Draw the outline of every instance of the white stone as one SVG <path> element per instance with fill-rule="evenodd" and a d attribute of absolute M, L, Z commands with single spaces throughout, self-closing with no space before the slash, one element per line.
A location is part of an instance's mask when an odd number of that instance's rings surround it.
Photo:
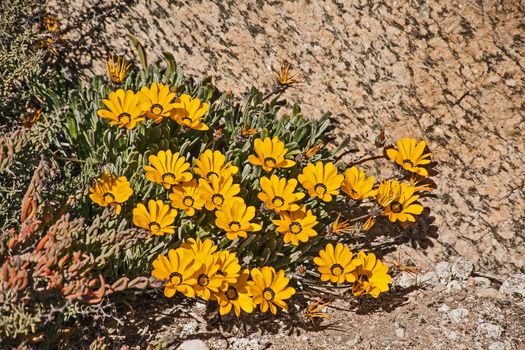
<path fill-rule="evenodd" d="M 236 350 L 260 350 L 265 349 L 267 344 L 257 339 L 253 338 L 249 339 L 245 338 L 230 338 L 229 341 L 230 345 L 229 349 Z"/>
<path fill-rule="evenodd" d="M 449 282 L 446 287 L 448 292 L 452 291 L 453 290 L 459 290 L 465 287 L 466 285 L 464 281 L 453 280 Z"/>
<path fill-rule="evenodd" d="M 503 332 L 503 328 L 501 326 L 489 323 L 481 323 L 477 328 L 478 332 L 482 334 L 495 339 L 499 339 L 501 336 Z"/>
<path fill-rule="evenodd" d="M 435 285 L 439 283 L 439 278 L 436 273 L 432 272 L 428 272 L 419 276 L 418 277 L 418 282 L 422 284 L 423 284 L 427 283 L 431 285 Z"/>
<path fill-rule="evenodd" d="M 183 337 L 197 333 L 198 328 L 199 326 L 197 321 L 191 320 L 191 321 L 185 324 L 182 328 L 181 333 L 181 337 Z"/>
<path fill-rule="evenodd" d="M 485 288 L 490 288 L 491 284 L 490 280 L 488 278 L 482 277 L 474 277 L 474 281 L 476 286 L 478 287 Z"/>
<path fill-rule="evenodd" d="M 393 285 L 396 286 L 400 287 L 405 289 L 414 286 L 416 283 L 416 279 L 414 275 L 407 272 L 401 272 L 396 278 Z"/>
<path fill-rule="evenodd" d="M 442 304 L 444 305 L 441 305 L 439 309 L 438 310 L 438 311 L 443 312 L 447 312 L 451 309 L 450 308 L 447 304 Z"/>
<path fill-rule="evenodd" d="M 457 339 L 458 334 L 456 333 L 458 332 L 452 331 L 445 331 L 445 337 L 451 340 L 453 340 Z"/>
<path fill-rule="evenodd" d="M 452 276 L 457 279 L 462 280 L 467 280 L 470 276 L 472 273 L 474 268 L 473 263 L 469 261 L 462 257 L 457 258 L 452 265 L 451 270 Z"/>
<path fill-rule="evenodd" d="M 451 267 L 450 263 L 446 262 L 439 262 L 436 266 L 436 270 L 435 272 L 437 277 L 442 284 L 447 284 L 452 278 Z"/>
<path fill-rule="evenodd" d="M 505 344 L 499 341 L 496 341 L 489 345 L 488 350 L 506 350 Z"/>
<path fill-rule="evenodd" d="M 191 340 L 187 340 L 182 343 L 177 349 L 178 350 L 209 350 L 208 346 L 202 341 L 197 339 L 193 339 Z"/>
<path fill-rule="evenodd" d="M 518 295 L 525 299 L 525 274 L 515 274 L 506 279 L 500 287 L 499 291 L 504 294 L 511 295 Z"/>
<path fill-rule="evenodd" d="M 458 308 L 451 310 L 448 314 L 450 318 L 453 323 L 458 323 L 464 321 L 464 320 L 469 313 L 469 312 L 467 309 L 463 308 Z"/>
<path fill-rule="evenodd" d="M 399 338 L 403 338 L 405 337 L 405 333 L 406 329 L 405 327 L 396 322 L 394 323 L 396 336 Z"/>

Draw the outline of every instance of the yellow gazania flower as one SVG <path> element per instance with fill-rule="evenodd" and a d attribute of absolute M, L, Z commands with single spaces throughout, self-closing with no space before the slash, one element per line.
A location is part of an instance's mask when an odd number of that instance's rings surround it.
<path fill-rule="evenodd" d="M 284 235 L 283 239 L 285 243 L 291 243 L 297 246 L 301 242 L 307 242 L 310 237 L 317 236 L 317 232 L 312 228 L 318 223 L 316 216 L 312 214 L 312 210 L 306 210 L 305 206 L 295 211 L 291 212 L 284 211 L 279 213 L 280 217 L 280 220 L 272 220 L 275 225 L 278 232 Z"/>
<path fill-rule="evenodd" d="M 375 177 L 371 176 L 367 178 L 364 171 L 357 168 L 354 166 L 344 172 L 344 180 L 341 189 L 350 197 L 355 200 L 360 200 L 368 197 L 372 197 L 376 195 L 377 191 L 372 189 L 374 184 L 374 178 Z"/>
<path fill-rule="evenodd" d="M 397 200 L 400 194 L 401 190 L 400 183 L 396 180 L 388 180 L 386 181 L 382 181 L 377 189 L 376 200 L 381 207 L 387 207 L 392 201 Z"/>
<path fill-rule="evenodd" d="M 237 239 L 237 237 L 247 238 L 247 232 L 254 232 L 259 231 L 262 229 L 261 225 L 249 222 L 255 217 L 255 207 L 246 205 L 243 199 L 238 197 L 235 197 L 228 200 L 227 199 L 220 209 L 215 212 L 216 218 L 215 222 L 217 226 L 225 231 L 228 239 L 233 240 Z"/>
<path fill-rule="evenodd" d="M 380 293 L 385 292 L 389 290 L 389 284 L 392 278 L 388 273 L 388 266 L 379 261 L 373 253 L 368 254 L 368 255 L 361 251 L 358 254 L 355 260 L 359 264 L 352 274 L 353 274 L 355 281 L 352 287 L 352 293 L 357 297 L 367 293 L 375 298 L 378 297 Z"/>
<path fill-rule="evenodd" d="M 172 207 L 183 210 L 185 211 L 186 215 L 190 216 L 194 216 L 196 210 L 201 210 L 204 205 L 204 201 L 201 197 L 197 180 L 193 178 L 193 180 L 172 187 L 172 192 L 169 196 L 170 201 L 171 199 Z"/>
<path fill-rule="evenodd" d="M 311 158 L 319 151 L 326 146 L 322 142 L 306 150 L 305 153 L 306 158 Z"/>
<path fill-rule="evenodd" d="M 298 175 L 298 180 L 307 191 L 311 197 L 317 197 L 325 202 L 329 202 L 332 200 L 332 196 L 338 194 L 340 186 L 344 179 L 343 175 L 337 173 L 337 169 L 332 162 L 323 165 L 320 161 L 315 164 L 310 163 L 304 168 L 302 174 Z"/>
<path fill-rule="evenodd" d="M 136 208 L 133 209 L 133 223 L 135 226 L 143 228 L 149 231 L 154 235 L 162 236 L 166 234 L 173 234 L 175 231 L 175 226 L 173 225 L 177 212 L 175 209 L 171 209 L 169 205 L 165 204 L 160 200 L 149 200 L 147 209 L 142 203 L 138 204 Z"/>
<path fill-rule="evenodd" d="M 409 186 L 405 183 L 401 183 L 399 195 L 386 206 L 384 210 L 383 215 L 387 216 L 391 222 L 396 222 L 396 220 L 403 222 L 409 221 L 410 222 L 415 222 L 415 219 L 413 215 L 417 215 L 421 214 L 423 210 L 423 206 L 414 202 L 419 198 L 419 195 L 414 195 L 414 186 Z"/>
<path fill-rule="evenodd" d="M 195 165 L 197 166 L 192 169 L 201 177 L 209 181 L 213 177 L 222 177 L 226 178 L 230 177 L 238 172 L 238 168 L 236 166 L 232 166 L 230 162 L 225 163 L 226 158 L 224 154 L 219 151 L 213 151 L 208 149 L 201 154 L 198 159 L 195 160 Z"/>
<path fill-rule="evenodd" d="M 209 107 L 207 103 L 202 103 L 199 98 L 193 98 L 187 94 L 183 94 L 176 100 L 175 105 L 175 109 L 172 111 L 171 118 L 172 119 L 182 126 L 201 131 L 204 131 L 210 129 L 207 125 L 202 122 L 204 114 L 207 112 Z"/>
<path fill-rule="evenodd" d="M 174 185 L 192 180 L 193 176 L 188 170 L 190 165 L 186 160 L 184 156 L 182 156 L 177 152 L 173 154 L 170 149 L 166 151 L 162 150 L 155 155 L 150 155 L 148 158 L 151 165 L 144 165 L 143 167 L 146 172 L 146 178 L 152 182 L 162 184 L 166 189 L 170 189 Z"/>
<path fill-rule="evenodd" d="M 351 226 L 348 219 L 346 220 L 340 221 L 341 215 L 339 212 L 338 215 L 336 219 L 332 224 L 329 231 L 337 235 L 340 235 L 344 233 L 350 232 Z"/>
<path fill-rule="evenodd" d="M 140 108 L 144 111 L 146 116 L 158 124 L 165 118 L 169 118 L 176 105 L 173 101 L 176 97 L 175 93 L 171 92 L 167 85 L 160 83 L 152 83 L 149 88 L 145 86 L 141 88 L 140 92 L 138 94 L 140 98 L 139 101 Z"/>
<path fill-rule="evenodd" d="M 294 203 L 300 200 L 305 196 L 304 193 L 294 191 L 297 185 L 297 180 L 293 179 L 287 180 L 284 178 L 280 178 L 273 174 L 270 178 L 262 177 L 260 181 L 262 192 L 258 193 L 258 198 L 265 204 L 268 209 L 272 209 L 277 212 L 284 211 L 294 211 L 299 209 L 299 205 Z"/>
<path fill-rule="evenodd" d="M 295 289 L 288 286 L 289 282 L 289 279 L 285 277 L 283 269 L 277 273 L 273 267 L 265 266 L 260 269 L 255 268 L 251 270 L 252 282 L 250 283 L 249 290 L 253 297 L 253 303 L 256 305 L 260 305 L 261 312 L 267 312 L 268 308 L 275 315 L 277 311 L 277 306 L 288 311 L 288 307 L 284 300 L 291 298 L 295 293 Z"/>
<path fill-rule="evenodd" d="M 368 218 L 366 222 L 362 225 L 361 229 L 366 232 L 367 231 L 369 230 L 375 225 L 376 221 L 375 217 L 372 216 Z"/>
<path fill-rule="evenodd" d="M 237 317 L 240 316 L 241 309 L 247 313 L 252 313 L 254 309 L 254 305 L 249 290 L 249 284 L 248 280 L 250 275 L 248 270 L 243 270 L 236 282 L 229 284 L 226 290 L 218 294 L 218 302 L 220 315 L 227 315 L 231 311 L 232 307 Z"/>
<path fill-rule="evenodd" d="M 249 127 L 249 125 L 245 123 L 242 130 L 241 131 L 241 135 L 244 137 L 248 137 L 256 134 L 260 132 L 260 129 L 256 128 L 253 128 Z"/>
<path fill-rule="evenodd" d="M 194 288 L 197 296 L 199 296 L 206 300 L 210 300 L 214 294 L 219 292 L 219 289 L 222 285 L 224 277 L 218 273 L 220 266 L 217 262 L 217 255 L 209 255 L 202 263 L 200 268 L 194 272 L 193 276 L 196 278 L 197 282 Z"/>
<path fill-rule="evenodd" d="M 239 264 L 239 261 L 235 253 L 231 253 L 225 250 L 226 251 L 220 251 L 215 254 L 218 256 L 217 263 L 219 266 L 218 274 L 223 275 L 223 282 L 220 288 L 221 292 L 222 291 L 226 290 L 229 284 L 233 284 L 237 282 L 241 268 Z"/>
<path fill-rule="evenodd" d="M 43 21 L 45 26 L 48 31 L 53 32 L 57 32 L 59 29 L 59 22 L 57 17 L 52 15 L 45 15 Z"/>
<path fill-rule="evenodd" d="M 41 120 L 43 113 L 42 109 L 38 108 L 31 113 L 28 113 L 21 117 L 21 122 L 24 127 L 29 129 L 30 128 Z"/>
<path fill-rule="evenodd" d="M 112 206 L 116 206 L 116 213 L 120 215 L 121 209 L 121 204 L 127 201 L 133 193 L 133 191 L 127 178 L 123 176 L 118 177 L 105 171 L 89 190 L 90 194 L 89 196 L 92 201 L 103 207 Z"/>
<path fill-rule="evenodd" d="M 354 282 L 357 278 L 352 273 L 356 268 L 359 263 L 359 260 L 352 260 L 352 254 L 348 247 L 339 242 L 335 247 L 330 243 L 328 243 L 325 248 L 319 252 L 319 256 L 314 258 L 314 263 L 318 266 L 318 270 L 321 275 L 321 281 L 330 281 L 334 283 Z"/>
<path fill-rule="evenodd" d="M 107 70 L 110 81 L 115 84 L 121 84 L 124 80 L 127 72 L 131 66 L 131 64 L 126 65 L 126 62 L 124 58 L 120 56 L 118 56 L 115 63 L 114 57 L 109 57 L 107 60 Z"/>
<path fill-rule="evenodd" d="M 143 120 L 141 108 L 138 106 L 139 98 L 140 97 L 130 90 L 125 91 L 119 88 L 118 90 L 109 94 L 109 99 L 103 99 L 102 101 L 107 109 L 100 109 L 97 111 L 97 115 L 102 118 L 110 120 L 110 125 L 116 125 L 120 128 L 132 129 L 136 127 L 137 123 Z"/>
<path fill-rule="evenodd" d="M 278 72 L 277 73 L 277 84 L 282 87 L 285 88 L 295 85 L 301 82 L 301 80 L 297 78 L 297 73 L 295 74 L 290 73 L 290 71 L 292 67 L 288 62 L 283 62 L 285 63 L 282 63 Z"/>
<path fill-rule="evenodd" d="M 164 295 L 169 298 L 174 296 L 177 291 L 188 297 L 195 297 L 195 292 L 193 288 L 197 282 L 196 278 L 193 276 L 196 270 L 200 267 L 200 263 L 196 263 L 191 256 L 187 254 L 187 252 L 180 248 L 178 249 L 170 249 L 167 257 L 161 253 L 152 263 L 154 269 L 152 272 L 152 276 L 158 279 L 166 282 L 164 291 Z"/>
<path fill-rule="evenodd" d="M 271 139 L 267 136 L 264 140 L 257 138 L 254 142 L 254 148 L 256 155 L 249 155 L 248 160 L 251 164 L 261 166 L 266 171 L 270 171 L 277 168 L 289 168 L 296 164 L 294 160 L 284 159 L 288 150 L 285 148 L 285 144 L 276 137 Z"/>
<path fill-rule="evenodd" d="M 415 192 L 431 192 L 433 188 L 431 183 L 427 182 L 425 178 L 418 178 L 417 174 L 410 177 L 409 183 L 410 181 L 410 186 L 414 187 Z"/>
<path fill-rule="evenodd" d="M 426 165 L 430 163 L 430 159 L 431 153 L 424 154 L 426 146 L 425 140 L 418 143 L 415 138 L 409 138 L 405 137 L 396 142 L 397 148 L 391 148 L 386 151 L 388 157 L 406 170 L 424 176 L 428 176 L 428 171 L 420 165 Z"/>
<path fill-rule="evenodd" d="M 196 239 L 190 237 L 186 242 L 181 245 L 181 249 L 186 250 L 189 255 L 196 261 L 203 262 L 208 258 L 206 257 L 213 255 L 217 248 L 210 239 L 206 239 L 202 241 L 198 236 Z"/>
<path fill-rule="evenodd" d="M 233 184 L 233 179 L 234 178 L 230 177 L 226 179 L 222 178 L 213 177 L 209 183 L 203 179 L 199 179 L 199 184 L 201 196 L 202 199 L 205 200 L 205 206 L 207 210 L 212 211 L 216 209 L 221 209 L 224 203 L 231 200 L 236 195 L 240 192 L 240 188 L 239 184 Z"/>

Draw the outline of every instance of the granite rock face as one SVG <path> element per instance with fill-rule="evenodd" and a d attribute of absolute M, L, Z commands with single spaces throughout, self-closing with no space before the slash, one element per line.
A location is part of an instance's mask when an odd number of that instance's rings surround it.
<path fill-rule="evenodd" d="M 231 2 L 203 0 L 198 2 L 158 0 L 100 2 L 95 0 L 71 1 L 66 5 L 50 2 L 51 9 L 62 17 L 67 27 L 66 38 L 71 44 L 70 56 L 86 74 L 103 73 L 105 57 L 109 54 L 135 55 L 126 33 L 133 33 L 145 46 L 152 61 L 164 51 L 172 52 L 187 74 L 202 77 L 212 75 L 219 88 L 241 94 L 253 84 L 268 88 L 272 83 L 274 71 L 281 61 L 287 60 L 301 72 L 304 83 L 286 95 L 289 101 L 301 103 L 305 115 L 315 118 L 330 110 L 339 123 L 338 136 L 350 135 L 357 152 L 350 155 L 347 161 L 359 158 L 368 150 L 381 153 L 374 145 L 375 137 L 383 130 L 388 144 L 405 135 L 427 140 L 438 172 L 436 198 L 426 201 L 438 232 L 424 242 L 425 252 L 409 251 L 410 255 L 427 267 L 451 254 L 458 254 L 473 262 L 478 270 L 510 274 L 525 269 L 525 47 L 524 28 L 525 8 L 516 1 L 430 1 L 426 2 L 366 1 L 251 1 Z M 384 161 L 366 165 L 366 169 L 380 178 L 389 176 L 395 166 Z M 424 236 L 428 226 L 416 229 Z"/>

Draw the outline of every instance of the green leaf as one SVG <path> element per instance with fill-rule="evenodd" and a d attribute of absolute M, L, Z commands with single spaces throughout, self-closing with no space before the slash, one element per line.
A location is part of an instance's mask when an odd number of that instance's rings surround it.
<path fill-rule="evenodd" d="M 148 67 L 146 52 L 142 43 L 139 41 L 140 40 L 130 33 L 127 33 L 128 39 L 129 37 L 136 50 L 139 56 L 143 71 L 147 71 Z"/>

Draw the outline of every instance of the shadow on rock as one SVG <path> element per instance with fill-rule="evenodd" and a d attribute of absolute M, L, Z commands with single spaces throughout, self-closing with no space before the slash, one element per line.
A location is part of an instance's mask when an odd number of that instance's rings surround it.
<path fill-rule="evenodd" d="M 377 299 L 367 295 L 356 299 L 350 310 L 359 315 L 364 315 L 379 312 L 385 312 L 389 313 L 402 306 L 407 304 L 409 298 L 408 295 L 412 292 L 419 289 L 424 288 L 424 285 L 415 285 L 405 288 L 397 288 L 386 293 L 380 295 Z"/>

